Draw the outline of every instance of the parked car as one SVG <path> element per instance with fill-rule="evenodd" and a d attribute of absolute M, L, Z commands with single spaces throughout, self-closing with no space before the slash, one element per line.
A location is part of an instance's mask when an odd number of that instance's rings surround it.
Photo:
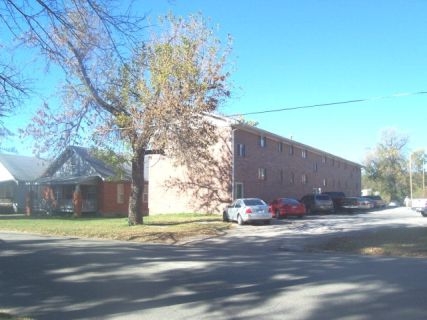
<path fill-rule="evenodd" d="M 358 209 L 358 198 L 356 197 L 347 197 L 343 199 L 342 204 L 342 210 L 348 212 L 352 212 Z"/>
<path fill-rule="evenodd" d="M 359 197 L 358 200 L 358 209 L 363 210 L 370 210 L 374 208 L 375 208 L 375 201 L 371 199 L 367 198 Z"/>
<path fill-rule="evenodd" d="M 306 209 L 304 204 L 295 199 L 291 198 L 280 198 L 273 200 L 270 204 L 270 210 L 272 214 L 275 218 L 285 218 L 288 216 L 294 216 L 303 217 L 306 213 Z"/>
<path fill-rule="evenodd" d="M 344 192 L 336 191 L 327 191 L 322 193 L 322 194 L 326 194 L 330 196 L 333 202 L 335 211 L 340 211 L 338 210 L 342 209 L 343 201 L 346 197 L 346 196 Z"/>
<path fill-rule="evenodd" d="M 380 196 L 376 195 L 378 196 L 362 196 L 362 198 L 365 198 L 370 199 L 374 201 L 374 208 L 377 209 L 385 208 L 386 206 L 385 202 L 383 200 Z"/>
<path fill-rule="evenodd" d="M 388 203 L 388 207 L 393 208 L 400 207 L 402 206 L 401 202 L 400 202 L 397 200 L 392 200 Z"/>
<path fill-rule="evenodd" d="M 238 224 L 241 225 L 245 223 L 259 221 L 269 224 L 271 220 L 271 214 L 269 211 L 269 206 L 262 200 L 258 198 L 241 198 L 234 201 L 224 209 L 223 214 L 223 221 L 237 221 Z"/>
<path fill-rule="evenodd" d="M 348 212 L 352 212 L 362 210 L 369 210 L 374 208 L 374 201 L 368 198 L 358 197 L 346 197 L 343 201 L 343 207 L 342 205 L 343 210 L 347 211 Z"/>
<path fill-rule="evenodd" d="M 330 196 L 326 194 L 308 194 L 304 196 L 303 196 L 300 201 L 301 202 L 305 205 L 307 214 L 308 213 L 321 212 L 328 212 L 330 213 L 334 212 L 334 207 L 333 202 Z"/>
<path fill-rule="evenodd" d="M 427 217 L 427 198 L 415 198 L 411 200 L 411 206 L 412 210 L 414 210 L 420 213 L 423 217 Z"/>

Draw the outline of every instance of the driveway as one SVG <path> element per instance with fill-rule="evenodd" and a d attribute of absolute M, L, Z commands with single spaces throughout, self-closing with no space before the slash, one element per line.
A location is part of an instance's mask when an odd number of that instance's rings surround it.
<path fill-rule="evenodd" d="M 295 250 L 301 250 L 303 245 L 322 241 L 328 238 L 350 233 L 374 231 L 381 228 L 385 228 L 418 227 L 423 226 L 427 227 L 427 218 L 423 218 L 421 214 L 405 207 L 387 209 L 347 214 L 334 214 L 308 215 L 302 219 L 296 218 L 278 219 L 273 219 L 271 225 L 246 225 L 240 226 L 234 223 L 231 229 L 225 237 L 215 238 L 208 241 L 204 241 L 203 244 L 210 243 L 221 244 L 245 241 L 254 242 L 252 241 L 271 243 L 284 249 Z M 191 240 L 189 243 L 194 244 Z"/>
<path fill-rule="evenodd" d="M 427 259 L 375 257 L 325 253 L 309 253 L 288 249 L 288 244 L 299 244 L 304 237 L 310 241 L 347 230 L 357 232 L 365 228 L 378 228 L 386 225 L 401 226 L 425 225 L 427 220 L 409 211 L 386 211 L 362 215 L 311 216 L 301 220 L 293 219 L 276 221 L 270 226 L 236 226 L 226 237 L 190 243 L 182 246 L 151 245 L 112 241 L 100 241 L 45 237 L 20 234 L 0 233 L 0 310 L 37 319 L 289 319 L 352 319 L 356 320 L 391 319 L 423 319 L 427 311 Z"/>

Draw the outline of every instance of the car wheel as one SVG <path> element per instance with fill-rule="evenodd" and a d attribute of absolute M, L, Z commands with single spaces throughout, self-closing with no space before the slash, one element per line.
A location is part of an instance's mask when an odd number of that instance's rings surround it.
<path fill-rule="evenodd" d="M 241 216 L 240 217 L 240 213 L 237 217 L 237 221 L 238 225 L 243 225 L 244 223 L 244 222 Z"/>
<path fill-rule="evenodd" d="M 277 210 L 275 212 L 275 218 L 278 219 L 280 218 L 280 212 L 281 211 Z"/>
<path fill-rule="evenodd" d="M 229 218 L 227 213 L 224 211 L 223 214 L 223 222 L 229 222 Z"/>

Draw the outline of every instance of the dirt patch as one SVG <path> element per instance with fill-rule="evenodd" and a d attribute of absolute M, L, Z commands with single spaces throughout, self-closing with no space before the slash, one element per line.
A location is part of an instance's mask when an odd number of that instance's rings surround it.
<path fill-rule="evenodd" d="M 427 228 L 423 227 L 415 227 L 411 228 L 402 228 L 384 229 L 375 231 L 354 233 L 343 236 L 334 237 L 318 245 L 311 245 L 305 248 L 310 251 L 330 251 L 380 256 L 394 256 L 417 257 L 427 257 Z"/>

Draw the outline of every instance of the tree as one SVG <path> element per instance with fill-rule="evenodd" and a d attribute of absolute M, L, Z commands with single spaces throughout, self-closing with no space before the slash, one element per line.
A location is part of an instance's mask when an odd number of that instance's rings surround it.
<path fill-rule="evenodd" d="M 370 187 L 379 191 L 390 199 L 398 199 L 402 200 L 408 193 L 408 163 L 405 156 L 405 148 L 408 141 L 408 137 L 398 134 L 394 129 L 383 131 L 381 141 L 377 145 L 374 151 L 368 154 L 364 162 L 364 183 L 365 187 Z"/>
<path fill-rule="evenodd" d="M 143 224 L 141 207 L 144 184 L 144 156 L 155 150 L 162 152 L 176 160 L 177 164 L 186 164 L 189 168 L 201 159 L 209 159 L 208 147 L 216 140 L 215 127 L 206 115 L 214 111 L 229 95 L 227 82 L 230 74 L 225 70 L 226 61 L 230 48 L 230 41 L 223 47 L 202 17 L 198 15 L 183 19 L 169 15 L 160 20 L 158 32 L 153 34 L 150 40 L 133 49 L 131 58 L 128 62 L 111 54 L 112 48 L 108 47 L 110 36 L 102 30 L 102 20 L 90 12 L 76 14 L 69 12 L 66 21 L 76 27 L 72 31 L 62 26 L 53 29 L 52 37 L 57 43 L 58 52 L 52 57 L 67 70 L 67 84 L 63 87 L 64 99 L 62 110 L 54 110 L 45 103 L 25 132 L 38 137 L 37 150 L 61 149 L 74 142 L 91 141 L 104 148 L 122 146 L 129 149 L 132 168 L 132 184 L 129 205 L 129 224 Z"/>
<path fill-rule="evenodd" d="M 34 93 L 31 87 L 32 83 L 41 79 L 27 78 L 19 60 L 14 60 L 14 57 L 19 55 L 34 58 L 34 53 L 41 52 L 40 59 L 36 61 L 46 66 L 46 70 L 50 70 L 50 62 L 56 62 L 68 76 L 69 72 L 70 60 L 79 58 L 64 55 L 64 45 L 57 36 L 61 30 L 67 30 L 72 43 L 78 40 L 85 41 L 93 56 L 107 56 L 124 61 L 128 50 L 135 46 L 146 26 L 145 17 L 131 15 L 132 10 L 126 8 L 120 0 L 73 0 L 67 1 L 45 0 L 5 0 L 0 3 L 0 25 L 5 43 L 1 43 L 0 68 L 0 118 L 8 116 L 16 111 L 26 98 L 31 97 Z M 82 24 L 94 27 L 101 38 L 87 38 L 83 40 Z M 6 137 L 11 134 L 6 128 L 1 128 L 2 123 L 0 120 L 1 137 Z M 67 75 L 66 80 L 72 81 Z M 93 17 L 93 21 L 86 19 Z M 76 24 L 76 20 L 82 22 Z"/>
<path fill-rule="evenodd" d="M 425 190 L 425 164 L 427 160 L 427 156 L 424 150 L 418 150 L 409 154 L 408 164 L 410 162 L 410 168 L 412 179 L 412 193 L 413 197 L 426 197 Z"/>

